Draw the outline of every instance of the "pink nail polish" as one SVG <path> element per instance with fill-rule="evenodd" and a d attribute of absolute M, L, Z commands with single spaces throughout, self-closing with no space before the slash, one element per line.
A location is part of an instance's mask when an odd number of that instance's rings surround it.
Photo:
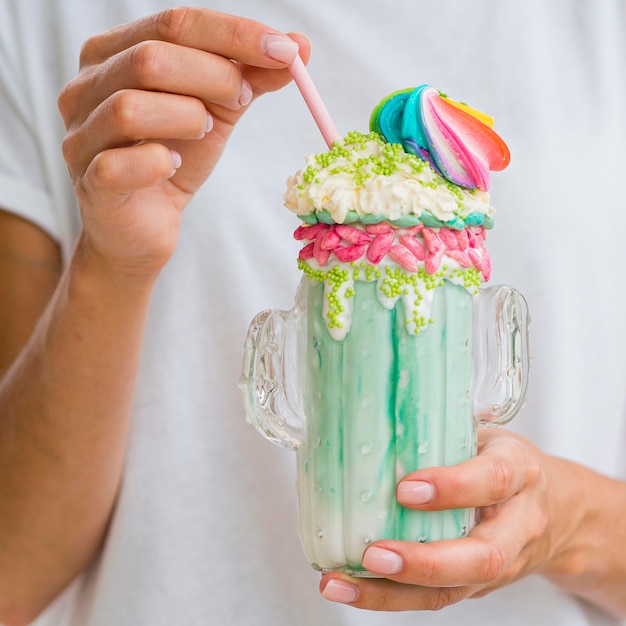
<path fill-rule="evenodd" d="M 244 79 L 242 81 L 240 95 L 238 101 L 241 106 L 246 106 L 251 102 L 253 95 L 252 89 L 249 82 Z"/>
<path fill-rule="evenodd" d="M 182 159 L 181 154 L 174 150 L 170 150 L 170 151 L 172 158 L 173 169 L 174 171 L 181 167 L 182 163 Z"/>
<path fill-rule="evenodd" d="M 353 602 L 357 600 L 359 595 L 358 589 L 353 585 L 342 580 L 332 579 L 328 583 L 322 592 L 322 596 L 326 599 L 334 602 L 347 603 Z"/>
<path fill-rule="evenodd" d="M 206 118 L 205 134 L 209 133 L 213 128 L 214 124 L 214 121 L 212 115 L 208 112 L 207 111 Z"/>
<path fill-rule="evenodd" d="M 363 558 L 363 566 L 367 569 L 373 572 L 385 575 L 391 575 L 399 573 L 403 566 L 403 561 L 400 555 L 392 551 L 372 546 L 365 551 Z"/>
<path fill-rule="evenodd" d="M 399 503 L 411 505 L 419 505 L 431 502 L 435 496 L 435 491 L 434 486 L 430 483 L 422 481 L 416 481 L 406 480 L 399 483 L 397 489 L 397 496 Z"/>
<path fill-rule="evenodd" d="M 276 34 L 265 34 L 261 40 L 261 46 L 265 55 L 272 59 L 283 63 L 290 64 L 294 59 L 298 53 L 298 47 L 297 43 L 285 36 Z"/>

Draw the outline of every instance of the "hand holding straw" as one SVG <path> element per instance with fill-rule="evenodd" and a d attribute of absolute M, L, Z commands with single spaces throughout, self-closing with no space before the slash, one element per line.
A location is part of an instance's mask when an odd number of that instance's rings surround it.
<path fill-rule="evenodd" d="M 341 139 L 320 96 L 300 56 L 298 54 L 292 63 L 289 67 L 290 72 L 308 107 L 329 149 L 334 142 Z"/>

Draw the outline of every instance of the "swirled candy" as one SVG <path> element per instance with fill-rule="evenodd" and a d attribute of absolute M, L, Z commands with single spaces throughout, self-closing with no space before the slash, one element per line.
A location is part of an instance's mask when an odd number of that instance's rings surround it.
<path fill-rule="evenodd" d="M 370 128 L 384 137 L 387 142 L 401 144 L 405 150 L 426 160 L 448 180 L 463 187 L 485 191 L 489 188 L 490 172 L 504 169 L 510 161 L 510 153 L 505 143 L 493 129 L 493 120 L 487 115 L 462 103 L 450 99 L 428 85 L 422 85 L 416 88 L 395 92 L 379 103 L 373 112 L 370 121 Z"/>

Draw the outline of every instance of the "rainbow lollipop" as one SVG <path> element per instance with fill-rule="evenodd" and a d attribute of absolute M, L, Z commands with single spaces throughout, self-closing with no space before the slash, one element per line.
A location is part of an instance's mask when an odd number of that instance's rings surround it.
<path fill-rule="evenodd" d="M 370 121 L 370 129 L 382 135 L 388 142 L 401 144 L 405 150 L 426 160 L 447 179 L 456 184 L 471 189 L 476 188 L 485 191 L 489 188 L 490 172 L 504 169 L 510 161 L 510 153 L 505 143 L 493 129 L 493 121 L 491 117 L 462 103 L 450 99 L 428 85 L 422 85 L 414 89 L 396 91 L 379 103 L 373 112 Z"/>

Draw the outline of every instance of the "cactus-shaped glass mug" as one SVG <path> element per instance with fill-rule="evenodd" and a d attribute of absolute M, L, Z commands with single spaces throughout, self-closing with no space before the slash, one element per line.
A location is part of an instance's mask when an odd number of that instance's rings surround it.
<path fill-rule="evenodd" d="M 475 522 L 473 509 L 427 512 L 407 509 L 397 503 L 395 495 L 398 480 L 411 471 L 428 467 L 457 464 L 477 454 L 477 426 L 506 424 L 524 403 L 529 367 L 527 344 L 528 315 L 526 302 L 518 291 L 505 285 L 470 290 L 459 280 L 438 279 L 421 283 L 402 281 L 396 269 L 382 273 L 341 264 L 326 272 L 304 275 L 292 311 L 266 310 L 252 320 L 246 342 L 241 387 L 248 422 L 269 440 L 296 451 L 300 538 L 307 558 L 315 569 L 371 576 L 362 566 L 362 555 L 369 542 L 382 538 L 423 542 L 467 536 Z M 413 301 L 429 308 L 427 320 L 409 310 Z M 403 285 L 394 291 L 394 280 Z"/>

